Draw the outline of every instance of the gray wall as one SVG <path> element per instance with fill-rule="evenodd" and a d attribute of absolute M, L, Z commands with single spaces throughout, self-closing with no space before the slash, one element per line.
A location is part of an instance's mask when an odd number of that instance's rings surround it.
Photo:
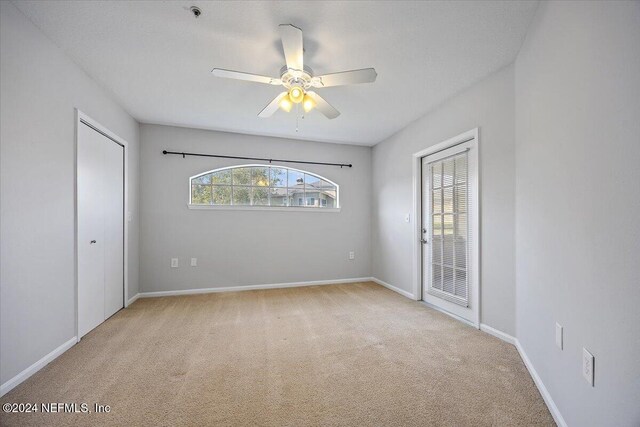
<path fill-rule="evenodd" d="M 372 276 L 413 293 L 412 270 L 414 224 L 403 221 L 405 214 L 412 212 L 412 154 L 479 126 L 479 139 L 481 210 L 481 321 L 508 334 L 515 334 L 514 219 L 514 68 L 509 66 L 460 94 L 382 143 L 373 148 L 373 177 Z"/>
<path fill-rule="evenodd" d="M 129 277 L 130 295 L 138 292 L 138 225 L 137 204 L 138 124 L 109 97 L 98 85 L 73 63 L 20 12 L 10 2 L 2 1 L 0 5 L 0 137 L 1 168 L 0 263 L 0 382 L 5 382 L 71 338 L 75 335 L 74 208 L 75 119 L 74 106 L 80 109 L 131 143 L 129 173 L 130 179 L 129 200 L 133 216 L 130 239 Z"/>
<path fill-rule="evenodd" d="M 151 125 L 139 125 L 9 2 L 0 2 L 0 153 L 1 157 L 0 274 L 0 379 L 3 383 L 75 335 L 74 262 L 74 106 L 131 142 L 129 203 L 134 217 L 130 227 L 129 296 L 144 292 L 373 276 L 412 293 L 412 224 L 404 223 L 404 215 L 412 211 L 411 154 L 477 126 L 480 130 L 482 261 L 482 322 L 517 337 L 569 425 L 640 425 L 640 370 L 637 356 L 640 352 L 640 264 L 634 260 L 640 252 L 640 83 L 640 2 L 543 2 L 515 65 L 506 68 L 471 87 L 374 148 L 337 145 Z M 354 169 L 315 166 L 301 167 L 341 184 L 341 213 L 187 210 L 188 177 L 204 170 L 246 162 L 215 159 L 162 156 L 163 148 L 255 156 L 284 157 L 354 163 Z M 588 385 L 580 375 L 582 346 L 596 355 L 595 389 Z M 554 347 L 554 322 L 565 326 L 565 350 Z M 168 268 L 171 257 L 180 258 L 180 269 Z M 188 267 L 190 257 L 198 257 L 199 267 Z M 356 260 L 347 260 L 349 250 L 356 250 Z M 138 161 L 143 191 L 138 192 Z"/>
<path fill-rule="evenodd" d="M 141 125 L 141 290 L 145 292 L 351 278 L 370 276 L 371 149 L 367 147 L 320 143 L 154 125 Z M 188 177 L 219 167 L 260 162 L 209 158 L 166 156 L 162 154 L 162 149 L 245 156 L 353 163 L 353 168 L 311 165 L 289 165 L 318 174 L 340 184 L 341 213 L 311 212 L 188 210 Z M 172 257 L 179 257 L 180 267 L 172 269 L 169 262 Z M 198 267 L 189 267 L 190 257 L 198 257 Z M 350 250 L 356 251 L 355 261 L 347 260 Z"/>
<path fill-rule="evenodd" d="M 516 63 L 517 253 L 517 336 L 569 426 L 640 426 L 640 153 L 640 2 L 549 2 L 542 4 Z M 584 346 L 595 356 L 595 389 L 581 377 L 581 351 Z M 554 326 L 556 321 L 565 327 L 565 348 L 561 351 L 554 346 Z"/>

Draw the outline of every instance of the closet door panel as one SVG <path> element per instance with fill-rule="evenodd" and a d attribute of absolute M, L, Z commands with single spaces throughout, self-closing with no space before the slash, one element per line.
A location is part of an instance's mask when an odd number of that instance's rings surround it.
<path fill-rule="evenodd" d="M 78 333 L 80 338 L 104 321 L 104 250 L 105 246 L 104 233 L 104 202 L 103 198 L 104 176 L 103 170 L 104 156 L 102 136 L 82 123 L 78 129 L 77 164 L 77 216 L 78 286 Z"/>
<path fill-rule="evenodd" d="M 123 147 L 103 136 L 104 162 L 103 166 L 104 180 L 103 194 L 104 198 L 104 238 L 105 242 L 104 259 L 104 280 L 105 298 L 104 307 L 105 319 L 111 316 L 124 306 L 124 297 L 123 293 L 124 283 L 124 224 L 123 220 L 124 200 L 124 175 L 123 162 L 124 156 Z"/>

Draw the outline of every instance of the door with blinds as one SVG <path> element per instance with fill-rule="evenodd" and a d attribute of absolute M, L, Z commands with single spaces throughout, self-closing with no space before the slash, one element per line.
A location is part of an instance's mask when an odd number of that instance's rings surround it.
<path fill-rule="evenodd" d="M 475 324 L 478 312 L 476 292 L 477 282 L 473 280 L 475 251 L 473 245 L 476 231 L 473 226 L 477 216 L 473 209 L 476 204 L 477 181 L 475 145 L 473 139 L 442 150 L 422 159 L 422 231 L 423 263 L 423 300 Z"/>

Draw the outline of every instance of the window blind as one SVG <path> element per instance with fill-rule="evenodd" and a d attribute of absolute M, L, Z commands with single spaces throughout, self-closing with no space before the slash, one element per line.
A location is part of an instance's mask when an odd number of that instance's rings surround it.
<path fill-rule="evenodd" d="M 431 224 L 431 272 L 429 292 L 450 301 L 464 306 L 468 306 L 468 235 L 468 151 L 430 163 L 430 174 Z"/>

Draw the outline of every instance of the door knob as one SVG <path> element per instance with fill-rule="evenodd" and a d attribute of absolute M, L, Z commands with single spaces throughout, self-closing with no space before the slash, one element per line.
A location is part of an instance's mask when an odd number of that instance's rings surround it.
<path fill-rule="evenodd" d="M 97 243 L 96 240 L 92 240 L 91 239 L 90 244 L 94 244 Z"/>
<path fill-rule="evenodd" d="M 420 242 L 423 244 L 427 244 L 429 243 L 427 239 L 422 239 L 421 237 Z"/>

